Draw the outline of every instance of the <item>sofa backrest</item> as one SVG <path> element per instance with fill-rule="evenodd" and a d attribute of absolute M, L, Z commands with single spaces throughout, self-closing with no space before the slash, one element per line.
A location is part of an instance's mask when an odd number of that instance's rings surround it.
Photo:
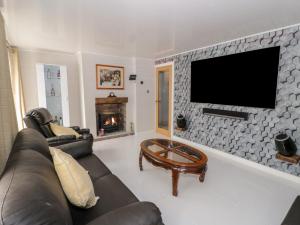
<path fill-rule="evenodd" d="M 35 109 L 30 110 L 32 111 L 27 112 L 25 117 L 24 120 L 28 128 L 32 128 L 35 129 L 41 133 L 47 138 L 55 136 L 51 130 L 49 123 L 52 122 L 53 122 L 53 118 L 49 111 L 45 108 L 37 108 Z"/>
<path fill-rule="evenodd" d="M 41 133 L 43 135 L 44 135 L 43 131 L 40 126 L 35 120 L 35 119 L 30 116 L 25 116 L 24 119 L 23 119 L 28 129 L 29 128 L 34 129 Z"/>
<path fill-rule="evenodd" d="M 49 111 L 45 108 L 35 108 L 37 109 L 33 109 L 25 114 L 27 115 L 25 116 L 30 116 L 36 120 L 40 125 L 44 125 L 49 123 L 53 121 L 53 118 Z"/>
<path fill-rule="evenodd" d="M 5 169 L 0 180 L 0 224 L 3 225 L 9 224 L 32 225 L 48 224 L 55 225 L 72 225 L 72 220 L 67 200 L 61 187 L 60 182 L 56 174 L 52 161 L 48 157 L 45 144 L 42 137 L 37 131 L 33 131 L 29 129 L 24 129 L 17 135 L 14 146 L 9 158 Z M 31 147 L 31 149 L 24 147 Z"/>
<path fill-rule="evenodd" d="M 37 131 L 33 129 L 27 128 L 26 128 L 18 132 L 18 133 L 15 139 L 12 150 L 12 153 L 22 150 L 26 150 L 31 149 L 36 151 L 40 153 L 49 159 L 52 160 L 52 158 L 49 151 L 49 146 L 47 140 Z"/>

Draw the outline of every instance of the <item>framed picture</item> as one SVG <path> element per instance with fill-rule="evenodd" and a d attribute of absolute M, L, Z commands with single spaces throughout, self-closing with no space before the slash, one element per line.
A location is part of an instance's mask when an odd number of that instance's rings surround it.
<path fill-rule="evenodd" d="M 97 64 L 96 67 L 96 88 L 99 89 L 124 89 L 124 67 L 118 66 L 105 65 Z"/>

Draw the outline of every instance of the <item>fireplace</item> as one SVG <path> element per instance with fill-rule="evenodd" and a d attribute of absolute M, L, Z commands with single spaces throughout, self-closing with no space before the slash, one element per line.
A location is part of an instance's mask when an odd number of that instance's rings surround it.
<path fill-rule="evenodd" d="M 105 134 L 107 131 L 108 133 L 117 131 L 122 130 L 121 122 L 122 120 L 122 115 L 119 113 L 111 112 L 107 112 L 109 113 L 99 113 L 98 117 L 99 129 L 104 129 Z"/>
<path fill-rule="evenodd" d="M 110 97 L 106 97 L 108 98 L 96 98 L 96 119 L 97 133 L 98 135 L 102 134 L 101 130 L 104 131 L 104 135 L 110 134 L 114 132 L 126 131 L 126 103 L 128 102 L 128 98 Z"/>

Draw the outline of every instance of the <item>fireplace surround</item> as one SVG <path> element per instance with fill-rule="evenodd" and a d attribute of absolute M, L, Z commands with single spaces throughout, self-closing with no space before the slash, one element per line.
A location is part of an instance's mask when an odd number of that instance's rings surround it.
<path fill-rule="evenodd" d="M 96 111 L 96 119 L 97 133 L 98 135 L 102 133 L 101 130 L 102 128 L 104 132 L 104 136 L 106 134 L 110 134 L 114 132 L 126 131 L 126 103 L 128 102 L 128 98 L 126 97 L 108 97 L 106 98 L 97 98 L 95 99 Z"/>

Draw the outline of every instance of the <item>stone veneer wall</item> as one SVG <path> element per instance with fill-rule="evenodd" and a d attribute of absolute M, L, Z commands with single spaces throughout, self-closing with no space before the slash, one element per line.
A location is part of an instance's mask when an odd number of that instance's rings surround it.
<path fill-rule="evenodd" d="M 274 136 L 280 131 L 286 131 L 296 142 L 298 149 L 300 149 L 300 26 L 294 26 L 294 27 L 283 29 L 220 44 L 210 47 L 204 48 L 157 60 L 156 65 L 174 60 L 174 125 L 176 128 L 176 116 L 180 113 L 186 116 L 188 123 L 188 130 L 184 132 L 174 131 L 174 135 L 188 140 L 193 142 L 202 144 L 264 165 L 295 175 L 300 176 L 300 166 L 281 161 L 275 158 L 276 153 L 274 142 Z M 195 103 L 190 103 L 190 78 L 191 74 L 190 65 L 192 61 L 220 56 L 264 48 L 281 45 L 278 80 L 276 106 L 275 110 L 243 107 Z M 233 119 L 203 115 L 202 112 L 202 107 L 249 112 L 249 120 L 243 121 Z"/>

